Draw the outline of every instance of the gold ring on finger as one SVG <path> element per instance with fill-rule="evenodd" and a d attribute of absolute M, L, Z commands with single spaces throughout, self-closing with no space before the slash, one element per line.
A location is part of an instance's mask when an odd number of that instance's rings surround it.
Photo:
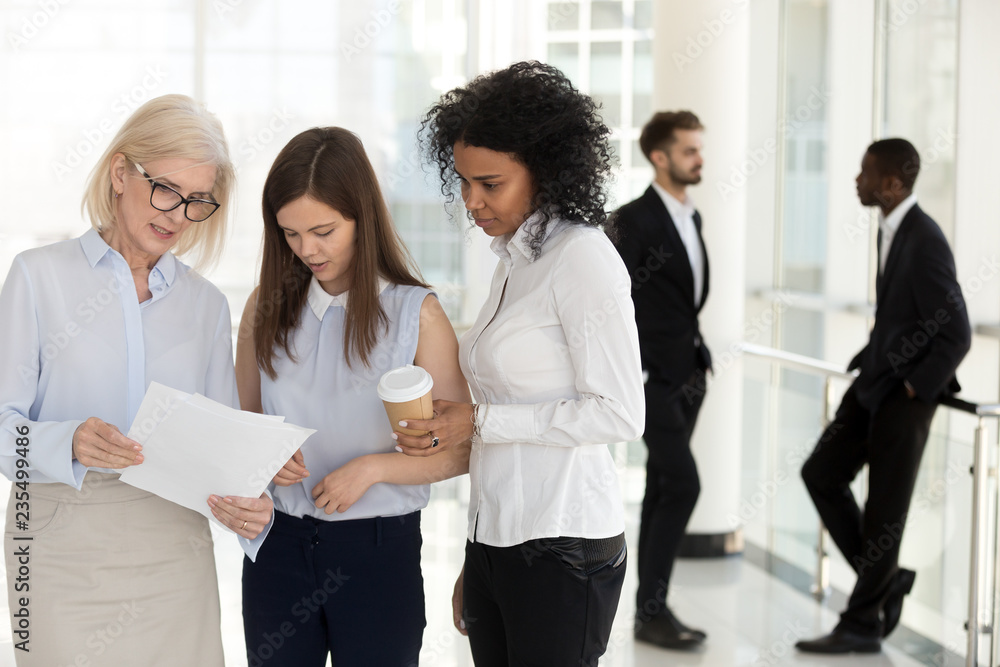
<path fill-rule="evenodd" d="M 249 521 L 245 520 L 241 528 L 241 530 L 245 530 L 248 522 Z"/>

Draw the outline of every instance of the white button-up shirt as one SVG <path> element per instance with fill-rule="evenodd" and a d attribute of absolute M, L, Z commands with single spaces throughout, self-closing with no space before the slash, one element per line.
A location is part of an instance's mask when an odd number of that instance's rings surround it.
<path fill-rule="evenodd" d="M 704 278 L 704 264 L 702 244 L 694 221 L 695 207 L 690 196 L 686 197 L 684 202 L 680 202 L 655 181 L 651 185 L 661 198 L 671 217 L 685 248 L 693 276 L 694 290 L 693 298 L 695 306 L 699 305 L 703 294 Z"/>
<path fill-rule="evenodd" d="M 886 216 L 879 211 L 881 238 L 881 245 L 879 249 L 879 273 L 884 273 L 887 259 L 894 237 L 903 218 L 917 202 L 916 195 L 912 194 L 901 202 Z"/>
<path fill-rule="evenodd" d="M 460 363 L 478 404 L 482 438 L 474 438 L 470 464 L 471 487 L 469 540 L 495 546 L 512 546 L 529 540 L 548 537 L 610 538 L 624 532 L 624 516 L 617 472 L 606 444 L 636 439 L 643 431 L 645 409 L 638 341 L 629 276 L 616 250 L 600 229 L 553 220 L 548 225 L 541 255 L 533 260 L 527 233 L 536 220 L 533 216 L 514 233 L 495 238 L 491 247 L 500 258 L 488 299 L 473 327 L 463 336 L 460 345 Z"/>
<path fill-rule="evenodd" d="M 216 287 L 168 253 L 163 255 L 149 274 L 148 285 L 152 298 L 139 303 L 129 264 L 93 230 L 80 237 L 18 254 L 0 293 L 0 471 L 11 480 L 17 479 L 18 459 L 26 457 L 31 483 L 63 483 L 80 490 L 87 468 L 72 456 L 72 439 L 77 426 L 94 416 L 127 432 L 151 381 L 191 393 L 199 393 L 229 406 L 239 407 L 232 353 L 232 328 L 227 300 Z M 252 542 L 240 537 L 241 544 L 253 559 L 266 534 L 265 530 Z M 14 445 L 26 430 L 30 447 L 19 453 Z M 94 468 L 99 471 L 116 473 L 122 471 Z"/>

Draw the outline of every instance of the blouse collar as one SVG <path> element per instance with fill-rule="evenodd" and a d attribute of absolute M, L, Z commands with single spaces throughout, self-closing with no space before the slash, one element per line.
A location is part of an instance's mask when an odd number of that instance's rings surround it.
<path fill-rule="evenodd" d="M 307 301 L 310 308 L 319 321 L 322 321 L 325 314 L 331 306 L 338 306 L 346 309 L 348 301 L 349 291 L 345 291 L 337 295 L 332 295 L 325 291 L 315 276 L 313 276 L 310 282 L 307 297 Z M 380 276 L 379 279 L 379 295 L 388 287 L 390 283 Z"/>
<path fill-rule="evenodd" d="M 109 253 L 112 253 L 112 257 L 117 257 L 125 264 L 124 257 L 109 246 L 96 229 L 91 228 L 80 237 L 80 243 L 90 266 L 94 269 L 102 258 Z M 161 280 L 168 287 L 172 286 L 177 273 L 177 260 L 172 253 L 167 252 L 160 257 L 151 272 L 151 282 L 157 282 Z"/>
<path fill-rule="evenodd" d="M 515 251 L 529 262 L 535 261 L 536 257 L 530 243 L 535 231 L 542 220 L 542 215 L 541 211 L 536 211 L 522 223 L 516 231 L 496 237 L 491 244 L 492 251 L 504 261 L 511 261 L 515 255 Z M 544 245 L 555 229 L 561 226 L 561 219 L 554 216 L 549 219 L 542 236 L 541 245 Z"/>

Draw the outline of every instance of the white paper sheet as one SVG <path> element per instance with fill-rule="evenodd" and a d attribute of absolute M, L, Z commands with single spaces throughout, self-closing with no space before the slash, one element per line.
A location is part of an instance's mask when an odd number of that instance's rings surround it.
<path fill-rule="evenodd" d="M 144 463 L 126 468 L 121 475 L 122 481 L 199 512 L 217 523 L 207 503 L 209 495 L 259 498 L 275 474 L 314 431 L 283 422 L 285 418 L 235 410 L 198 394 L 191 395 L 154 382 L 150 386 L 127 436 L 143 445 Z"/>

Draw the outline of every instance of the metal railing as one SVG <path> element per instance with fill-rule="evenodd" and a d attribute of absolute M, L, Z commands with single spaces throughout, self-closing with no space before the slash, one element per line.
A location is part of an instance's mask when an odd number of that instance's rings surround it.
<path fill-rule="evenodd" d="M 1000 576 L 1000 552 L 997 529 L 988 520 L 992 499 L 994 517 L 1000 517 L 1000 493 L 996 489 L 990 494 L 989 480 L 998 478 L 996 463 L 1000 458 L 996 436 L 990 445 L 986 419 L 1000 417 L 1000 404 L 978 404 L 952 397 L 941 400 L 939 404 L 947 408 L 976 416 L 977 422 L 974 437 L 973 463 L 970 470 L 972 477 L 972 509 L 971 524 L 966 667 L 1000 667 Z M 743 343 L 740 348 L 745 355 L 766 359 L 782 367 L 824 377 L 823 404 L 823 428 L 828 427 L 834 380 L 853 380 L 856 375 L 828 362 L 755 344 Z M 823 599 L 829 591 L 829 565 L 826 530 L 820 521 L 815 578 L 812 590 L 817 599 Z M 989 640 L 989 660 L 983 663 L 979 660 L 981 641 L 985 635 Z M 993 558 L 992 581 L 987 575 L 987 563 Z M 991 612 L 988 619 L 983 619 L 988 599 Z"/>

